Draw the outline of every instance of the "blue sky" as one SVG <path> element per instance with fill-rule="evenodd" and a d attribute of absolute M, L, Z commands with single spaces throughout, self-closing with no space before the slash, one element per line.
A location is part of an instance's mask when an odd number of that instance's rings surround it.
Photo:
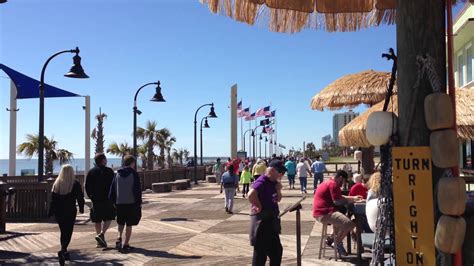
<path fill-rule="evenodd" d="M 105 123 L 106 145 L 113 141 L 126 141 L 131 145 L 133 95 L 138 87 L 145 83 L 160 80 L 166 103 L 154 103 L 147 100 L 153 96 L 154 88 L 150 86 L 139 94 L 139 108 L 143 113 L 139 118 L 139 126 L 149 119 L 157 121 L 159 127 L 168 127 L 177 138 L 176 148 L 193 149 L 193 118 L 195 109 L 203 103 L 214 102 L 219 119 L 210 120 L 211 128 L 204 132 L 204 156 L 229 155 L 230 113 L 228 108 L 231 85 L 238 83 L 238 99 L 242 98 L 244 107 L 251 106 L 252 110 L 271 104 L 278 111 L 278 141 L 288 147 L 301 147 L 303 141 L 313 141 L 319 148 L 322 135 L 332 134 L 332 112 L 311 111 L 310 100 L 322 88 L 343 75 L 369 69 L 389 71 L 392 64 L 381 58 L 381 53 L 396 45 L 395 26 L 386 26 L 349 33 L 329 33 L 322 31 L 306 30 L 295 35 L 274 33 L 265 28 L 246 25 L 212 13 L 196 0 L 162 0 L 118 1 L 92 0 L 77 1 L 67 0 L 16 0 L 0 6 L 0 62 L 25 74 L 38 78 L 44 61 L 56 51 L 80 46 L 83 65 L 90 79 L 84 80 L 67 79 L 62 76 L 72 65 L 72 55 L 66 54 L 53 60 L 47 70 L 46 79 L 48 83 L 79 94 L 91 96 L 92 114 L 97 114 L 100 106 L 109 116 Z M 83 98 L 46 99 L 45 134 L 58 140 L 60 146 L 73 152 L 78 159 L 84 156 L 84 127 Z M 38 132 L 38 99 L 18 101 L 18 144 L 23 141 L 26 134 Z M 0 158 L 8 158 L 8 112 L 4 111 L 9 104 L 9 81 L 3 71 L 0 75 L 0 133 Z M 205 109 L 199 114 L 203 115 L 209 110 Z"/>

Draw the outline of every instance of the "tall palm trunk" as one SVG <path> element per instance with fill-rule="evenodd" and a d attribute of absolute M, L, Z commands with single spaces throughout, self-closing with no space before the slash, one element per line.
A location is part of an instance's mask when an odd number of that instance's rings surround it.
<path fill-rule="evenodd" d="M 149 138 L 147 145 L 147 169 L 149 170 L 153 170 L 154 166 L 153 160 L 154 156 L 153 149 L 154 148 L 153 141 L 153 135 L 150 135 Z"/>

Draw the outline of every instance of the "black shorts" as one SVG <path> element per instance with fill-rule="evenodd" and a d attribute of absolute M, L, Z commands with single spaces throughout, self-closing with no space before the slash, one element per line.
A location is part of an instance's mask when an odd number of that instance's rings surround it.
<path fill-rule="evenodd" d="M 117 215 L 117 224 L 122 225 L 133 226 L 138 225 L 139 222 L 141 218 L 141 206 L 138 204 L 118 204 L 116 205 Z"/>
<path fill-rule="evenodd" d="M 90 211 L 90 217 L 91 221 L 95 223 L 99 223 L 103 221 L 110 221 L 115 220 L 116 215 L 114 206 L 113 205 L 110 201 L 103 201 L 99 202 L 94 202 L 92 203 L 92 207 Z"/>

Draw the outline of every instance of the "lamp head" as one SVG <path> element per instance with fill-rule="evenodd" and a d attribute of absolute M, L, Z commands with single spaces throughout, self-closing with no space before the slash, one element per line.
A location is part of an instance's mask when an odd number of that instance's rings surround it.
<path fill-rule="evenodd" d="M 263 138 L 261 134 L 260 133 L 260 138 L 258 139 L 262 140 Z"/>
<path fill-rule="evenodd" d="M 77 54 L 79 54 L 79 50 L 76 46 L 76 50 L 74 51 L 76 54 L 73 58 L 73 65 L 70 70 L 69 72 L 64 75 L 65 77 L 74 78 L 89 78 L 89 76 L 85 73 L 83 68 L 81 64 L 81 57 Z"/>
<path fill-rule="evenodd" d="M 206 128 L 210 128 L 209 124 L 208 123 L 208 119 L 206 118 L 205 117 L 204 126 L 202 127 Z"/>
<path fill-rule="evenodd" d="M 268 142 L 268 138 L 266 136 L 265 138 L 265 142 Z"/>
<path fill-rule="evenodd" d="M 156 84 L 157 84 L 155 96 L 154 94 L 153 98 L 149 101 L 158 102 L 163 102 L 167 101 L 163 98 L 161 91 L 160 82 L 159 80 Z"/>
<path fill-rule="evenodd" d="M 266 133 L 266 129 L 265 125 L 262 129 L 261 135 L 262 134 L 266 134 L 267 132 Z"/>
<path fill-rule="evenodd" d="M 273 144 L 273 142 L 274 141 L 270 140 L 270 144 Z"/>
<path fill-rule="evenodd" d="M 214 110 L 214 108 L 213 104 L 212 104 L 209 115 L 208 116 L 208 117 L 213 118 L 217 118 L 217 116 Z"/>

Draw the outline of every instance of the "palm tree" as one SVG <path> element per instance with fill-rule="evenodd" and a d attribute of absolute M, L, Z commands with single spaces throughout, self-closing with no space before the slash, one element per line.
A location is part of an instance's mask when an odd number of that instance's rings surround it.
<path fill-rule="evenodd" d="M 127 142 L 118 144 L 117 142 L 112 142 L 109 146 L 106 151 L 111 154 L 114 155 L 120 156 L 122 159 L 127 155 L 132 154 L 132 148 L 126 143 Z"/>
<path fill-rule="evenodd" d="M 60 165 L 67 163 L 73 158 L 73 153 L 65 149 L 61 149 L 57 148 L 58 143 L 52 136 L 50 140 L 45 136 L 44 143 L 44 150 L 45 156 L 44 169 L 46 173 L 52 174 L 54 170 L 54 161 L 59 161 Z M 27 141 L 18 145 L 17 152 L 26 156 L 29 158 L 33 157 L 34 155 L 38 156 L 39 142 L 39 136 L 35 134 L 28 134 L 26 137 Z"/>
<path fill-rule="evenodd" d="M 170 151 L 172 146 L 176 141 L 176 138 L 171 134 L 170 130 L 166 128 L 163 128 L 158 131 L 157 137 L 158 147 L 160 148 L 160 152 L 159 161 L 161 167 L 164 167 L 165 157 L 165 151 L 166 151 L 168 155 L 167 158 L 167 162 L 169 167 L 172 164 Z"/>
<path fill-rule="evenodd" d="M 96 140 L 95 151 L 96 154 L 100 153 L 104 153 L 104 141 L 105 143 L 103 129 L 104 131 L 103 123 L 106 118 L 107 118 L 107 114 L 103 113 L 101 113 L 101 109 L 99 109 L 99 114 L 96 115 L 97 125 L 97 127 L 92 130 L 91 137 L 92 139 Z"/>
<path fill-rule="evenodd" d="M 186 149 L 184 149 L 183 152 L 184 160 L 187 161 L 189 157 L 190 151 L 189 151 Z"/>
<path fill-rule="evenodd" d="M 172 154 L 172 156 L 173 160 L 179 163 L 179 165 L 182 165 L 183 153 L 182 149 L 177 150 L 179 149 L 174 148 Z"/>
<path fill-rule="evenodd" d="M 145 141 L 146 148 L 147 152 L 146 159 L 147 157 L 147 169 L 149 170 L 153 170 L 154 163 L 153 165 L 153 163 L 155 155 L 154 152 L 154 148 L 157 144 L 157 136 L 158 134 L 157 125 L 156 121 L 147 121 L 146 126 L 145 128 L 138 127 L 137 130 L 137 138 Z"/>
<path fill-rule="evenodd" d="M 137 155 L 140 159 L 141 161 L 141 168 L 143 169 L 147 169 L 147 149 L 146 144 L 144 144 L 139 146 L 138 145 L 137 151 Z"/>

